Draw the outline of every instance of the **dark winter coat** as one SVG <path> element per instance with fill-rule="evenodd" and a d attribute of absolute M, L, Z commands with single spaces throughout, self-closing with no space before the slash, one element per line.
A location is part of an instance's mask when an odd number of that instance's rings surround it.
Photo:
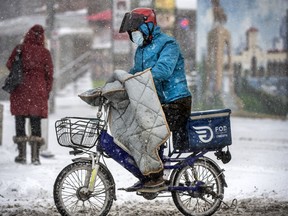
<path fill-rule="evenodd" d="M 21 45 L 23 72 L 23 80 L 21 84 L 10 94 L 10 107 L 12 115 L 35 116 L 47 118 L 48 112 L 48 104 L 49 94 L 52 88 L 53 78 L 53 68 L 52 59 L 49 51 L 45 48 L 44 43 L 44 31 L 43 27 L 39 25 L 35 25 L 27 32 Z M 12 63 L 16 53 L 17 45 L 6 63 L 7 68 L 11 70 Z"/>

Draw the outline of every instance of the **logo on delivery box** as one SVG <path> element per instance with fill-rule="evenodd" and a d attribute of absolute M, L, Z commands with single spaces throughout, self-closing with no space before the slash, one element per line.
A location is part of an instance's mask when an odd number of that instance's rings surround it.
<path fill-rule="evenodd" d="M 208 126 L 197 126 L 199 127 L 193 126 L 193 128 L 198 135 L 199 139 L 204 143 L 206 143 L 210 142 L 213 138 L 214 137 L 212 129 Z"/>
<path fill-rule="evenodd" d="M 214 138 L 214 134 L 212 128 L 208 126 L 193 126 L 193 128 L 198 135 L 200 141 L 204 143 L 208 143 L 209 142 Z M 227 137 L 227 126 L 218 126 L 216 127 L 215 128 L 215 134 L 216 138 L 225 137 Z"/>

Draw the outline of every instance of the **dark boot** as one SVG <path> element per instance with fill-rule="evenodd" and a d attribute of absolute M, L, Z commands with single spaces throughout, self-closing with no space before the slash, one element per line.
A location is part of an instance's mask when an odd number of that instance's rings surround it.
<path fill-rule="evenodd" d="M 39 154 L 40 148 L 44 143 L 44 139 L 41 137 L 35 136 L 31 136 L 29 140 L 31 147 L 31 163 L 35 165 L 39 165 L 41 164 L 40 161 Z"/>
<path fill-rule="evenodd" d="M 18 148 L 19 154 L 16 158 L 15 156 L 15 162 L 17 163 L 26 164 L 26 143 L 28 139 L 26 136 L 14 136 L 13 139 L 14 143 L 18 145 Z"/>
<path fill-rule="evenodd" d="M 164 185 L 165 181 L 163 177 L 164 172 L 163 170 L 157 173 L 154 173 L 149 175 L 150 181 L 146 182 L 144 185 L 144 187 L 150 188 L 159 187 Z"/>

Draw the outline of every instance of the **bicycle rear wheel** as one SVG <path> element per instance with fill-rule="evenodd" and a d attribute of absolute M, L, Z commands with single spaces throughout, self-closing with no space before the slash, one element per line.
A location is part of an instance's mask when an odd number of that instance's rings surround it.
<path fill-rule="evenodd" d="M 172 197 L 174 202 L 176 206 L 184 215 L 193 216 L 206 216 L 211 215 L 217 211 L 221 204 L 221 199 L 223 199 L 224 191 L 224 186 L 221 171 L 205 161 L 206 160 L 199 159 L 191 166 L 187 166 L 177 171 L 175 175 L 174 182 L 174 186 L 194 187 L 197 185 L 201 185 L 197 191 L 172 191 Z"/>
<path fill-rule="evenodd" d="M 87 162 L 77 162 L 69 165 L 64 168 L 59 174 L 55 181 L 53 194 L 54 196 L 54 201 L 58 211 L 62 216 L 93 215 L 107 215 L 112 205 L 114 196 L 114 188 L 113 179 L 111 179 L 111 174 L 100 164 L 93 192 L 91 193 L 87 192 L 87 186 L 85 186 L 85 179 L 87 174 L 91 173 L 91 163 Z"/>

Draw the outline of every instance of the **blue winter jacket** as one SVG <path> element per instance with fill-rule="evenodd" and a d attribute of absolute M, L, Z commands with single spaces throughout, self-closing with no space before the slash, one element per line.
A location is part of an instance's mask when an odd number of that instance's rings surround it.
<path fill-rule="evenodd" d="M 134 59 L 134 66 L 129 73 L 134 74 L 142 71 L 148 68 L 152 68 L 152 74 L 155 85 L 160 102 L 163 104 L 169 103 L 178 99 L 190 96 L 191 94 L 188 87 L 186 78 L 185 74 L 184 59 L 181 53 L 179 46 L 174 38 L 162 33 L 159 26 L 155 26 L 153 33 L 153 39 L 151 43 L 145 46 L 137 47 Z M 140 26 L 140 30 L 145 34 L 148 35 L 148 29 L 145 23 Z M 150 27 L 154 24 L 149 23 Z"/>

